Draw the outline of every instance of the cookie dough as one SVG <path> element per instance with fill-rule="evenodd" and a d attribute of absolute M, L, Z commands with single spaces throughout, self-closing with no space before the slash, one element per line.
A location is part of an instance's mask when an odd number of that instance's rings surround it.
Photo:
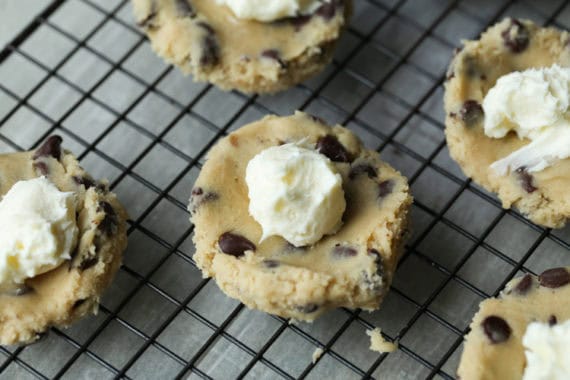
<path fill-rule="evenodd" d="M 284 317 L 310 321 L 329 309 L 340 307 L 376 309 L 389 289 L 397 262 L 401 255 L 408 226 L 408 212 L 412 201 L 406 179 L 379 158 L 376 152 L 364 149 L 354 134 L 341 126 L 329 127 L 320 120 L 298 111 L 294 116 L 284 117 L 270 116 L 242 128 L 223 139 L 208 153 L 207 160 L 193 188 L 189 207 L 195 227 L 194 241 L 196 246 L 195 261 L 205 277 L 213 277 L 221 289 L 229 296 L 238 299 L 248 306 Z M 247 162 L 264 149 L 281 144 L 302 141 L 331 159 L 342 177 L 346 203 L 342 227 L 334 234 L 326 236 L 312 246 L 296 247 L 279 236 L 271 236 L 259 244 L 262 233 L 261 227 L 248 213 L 248 188 L 244 179 Z"/>
<path fill-rule="evenodd" d="M 51 326 L 66 326 L 87 314 L 97 311 L 100 294 L 110 283 L 121 263 L 122 253 L 127 245 L 126 228 L 126 214 L 113 193 L 109 192 L 106 183 L 95 181 L 82 169 L 74 156 L 69 152 L 61 149 L 62 139 L 58 136 L 52 136 L 35 151 L 0 155 L 0 193 L 5 194 L 18 181 L 44 176 L 61 191 L 75 193 L 77 197 L 77 215 L 78 239 L 71 258 L 53 270 L 26 280 L 25 285 L 12 291 L 0 293 L 0 344 L 29 343 L 37 339 Z"/>
<path fill-rule="evenodd" d="M 467 336 L 457 375 L 462 379 L 485 379 L 518 380 L 522 379 L 525 367 L 525 354 L 522 340 L 529 322 L 537 321 L 553 324 L 559 323 L 570 319 L 570 268 L 556 268 L 545 271 L 538 277 L 527 274 L 508 283 L 498 298 L 494 298 L 483 301 L 471 324 L 471 331 Z"/>
<path fill-rule="evenodd" d="M 237 18 L 229 8 L 213 0 L 133 0 L 134 12 L 138 25 L 144 29 L 149 38 L 156 53 L 170 63 L 177 66 L 186 74 L 192 74 L 196 80 L 211 82 L 225 90 L 235 89 L 248 93 L 271 93 L 286 89 L 321 71 L 331 60 L 335 45 L 347 21 L 350 11 L 350 0 L 327 0 L 311 14 L 269 22 L 263 22 Z"/>
<path fill-rule="evenodd" d="M 466 175 L 489 191 L 497 193 L 504 208 L 516 207 L 523 214 L 535 223 L 548 227 L 561 228 L 570 216 L 570 197 L 567 189 L 570 184 L 570 159 L 561 160 L 541 171 L 532 173 L 527 172 L 523 166 L 505 175 L 499 175 L 489 165 L 528 144 L 529 140 L 522 140 L 512 133 L 503 138 L 497 139 L 486 136 L 483 129 L 484 113 L 481 105 L 485 96 L 500 77 L 511 72 L 534 68 L 546 67 L 557 64 L 563 67 L 570 67 L 570 50 L 568 46 L 570 39 L 568 32 L 552 28 L 542 28 L 527 20 L 506 19 L 486 30 L 478 41 L 465 41 L 462 49 L 458 51 L 451 63 L 445 88 L 446 136 L 451 156 L 457 161 Z"/>
<path fill-rule="evenodd" d="M 375 329 L 365 331 L 370 338 L 370 350 L 375 351 L 379 353 L 390 353 L 396 351 L 398 348 L 398 342 L 390 342 L 385 339 L 382 335 L 382 330 L 379 328 L 373 328 Z"/>

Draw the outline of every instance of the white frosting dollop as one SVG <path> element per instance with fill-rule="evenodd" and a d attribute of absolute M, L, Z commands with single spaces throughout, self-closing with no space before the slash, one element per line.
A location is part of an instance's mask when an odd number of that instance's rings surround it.
<path fill-rule="evenodd" d="M 336 232 L 342 223 L 341 219 L 346 206 L 342 184 L 342 178 L 331 161 L 325 156 L 313 150 L 294 144 L 283 145 L 267 148 L 250 160 L 246 170 L 246 181 L 249 191 L 249 213 L 261 225 L 263 232 L 262 241 L 270 236 L 276 235 L 281 236 L 295 246 L 303 246 L 315 243 L 325 235 Z"/>
<path fill-rule="evenodd" d="M 241 19 L 252 19 L 264 22 L 269 22 L 288 17 L 311 13 L 323 3 L 318 0 L 216 0 L 218 4 L 228 6 L 236 16 Z"/>
<path fill-rule="evenodd" d="M 0 202 L 0 289 L 9 290 L 21 285 L 25 279 L 33 277 L 53 269 L 69 258 L 77 240 L 78 229 L 76 223 L 76 199 L 73 192 L 60 192 L 57 187 L 44 177 L 16 182 Z"/>
<path fill-rule="evenodd" d="M 529 324 L 523 337 L 523 342 L 527 363 L 524 373 L 523 380 L 565 380 L 570 379 L 570 320 L 563 323 L 552 326 L 546 323 L 537 322 L 533 322 Z"/>
<path fill-rule="evenodd" d="M 485 116 L 484 127 L 486 135 L 493 138 L 501 138 L 513 131 L 521 138 L 526 138 L 532 140 L 529 144 L 514 152 L 502 159 L 495 162 L 490 166 L 502 176 L 510 171 L 523 167 L 530 172 L 540 171 L 559 160 L 570 157 L 570 125 L 568 109 L 570 105 L 570 68 L 564 68 L 554 65 L 546 68 L 531 69 L 520 72 L 513 72 L 499 78 L 496 84 L 486 95 L 483 102 L 483 108 Z"/>

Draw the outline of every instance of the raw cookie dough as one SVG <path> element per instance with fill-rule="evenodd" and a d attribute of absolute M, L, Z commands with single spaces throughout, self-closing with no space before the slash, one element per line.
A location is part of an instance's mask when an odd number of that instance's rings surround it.
<path fill-rule="evenodd" d="M 138 23 L 146 32 L 156 53 L 169 62 L 177 66 L 186 74 L 191 73 L 196 80 L 212 82 L 224 90 L 236 89 L 248 93 L 270 93 L 286 89 L 321 71 L 331 60 L 335 45 L 347 21 L 350 11 L 351 0 L 332 0 L 325 2 L 311 15 L 294 17 L 267 23 L 236 18 L 230 9 L 212 0 L 133 0 L 135 16 Z"/>
<path fill-rule="evenodd" d="M 406 179 L 379 158 L 376 152 L 364 149 L 354 134 L 341 126 L 329 127 L 320 120 L 298 111 L 294 116 L 284 117 L 270 116 L 242 128 L 221 140 L 210 152 L 193 190 L 189 208 L 195 225 L 196 263 L 206 277 L 213 277 L 225 293 L 251 307 L 284 317 L 310 321 L 329 309 L 340 307 L 376 309 L 389 289 L 397 262 L 401 255 L 408 224 L 408 212 L 412 201 Z M 332 160 L 342 177 L 347 206 L 343 218 L 344 224 L 336 234 L 326 236 L 312 246 L 296 248 L 280 237 L 273 236 L 258 244 L 262 234 L 261 227 L 248 213 L 248 190 L 244 176 L 248 161 L 265 148 L 289 142 L 297 142 L 303 140 Z"/>
<path fill-rule="evenodd" d="M 0 155 L 0 194 L 5 194 L 18 181 L 44 176 L 56 185 L 60 191 L 76 193 L 78 201 L 77 206 L 78 242 L 72 258 L 53 270 L 27 280 L 22 288 L 6 293 L 0 293 L 0 344 L 28 343 L 37 339 L 51 326 L 66 326 L 85 315 L 97 311 L 100 294 L 110 283 L 121 263 L 122 253 L 127 245 L 126 228 L 126 214 L 113 193 L 109 192 L 106 184 L 96 182 L 82 169 L 74 156 L 70 152 L 60 149 L 61 140 L 60 136 L 52 136 L 35 151 Z"/>
<path fill-rule="evenodd" d="M 481 303 L 479 311 L 475 316 L 471 324 L 471 331 L 467 336 L 457 375 L 464 380 L 490 379 L 513 380 L 520 380 L 523 376 L 525 365 L 525 355 L 522 340 L 529 323 L 534 321 L 547 322 L 551 324 L 562 322 L 570 319 L 570 277 L 569 268 L 555 268 L 543 272 L 538 278 L 527 274 L 508 283 L 498 298 L 487 299 Z"/>
<path fill-rule="evenodd" d="M 478 41 L 466 41 L 451 63 L 445 88 L 446 136 L 451 156 L 458 162 L 465 174 L 488 190 L 497 193 L 504 208 L 516 207 L 533 222 L 544 226 L 558 228 L 563 226 L 570 215 L 570 194 L 567 190 L 570 185 L 570 159 L 564 159 L 539 172 L 529 173 L 522 168 L 504 176 L 498 175 L 490 168 L 491 164 L 527 144 L 529 140 L 520 140 L 514 133 L 500 139 L 488 138 L 483 131 L 484 116 L 481 104 L 489 89 L 493 87 L 498 78 L 510 72 L 553 65 L 570 66 L 569 33 L 553 28 L 542 28 L 527 20 L 506 19 L 488 29 Z"/>

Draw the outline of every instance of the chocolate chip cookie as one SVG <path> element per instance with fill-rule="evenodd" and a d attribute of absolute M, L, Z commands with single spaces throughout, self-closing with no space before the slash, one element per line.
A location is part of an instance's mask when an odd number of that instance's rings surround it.
<path fill-rule="evenodd" d="M 502 175 L 491 168 L 491 164 L 528 144 L 529 140 L 522 140 L 512 133 L 502 138 L 491 138 L 485 135 L 483 128 L 484 114 L 482 102 L 487 93 L 495 84 L 498 78 L 506 74 L 531 68 L 547 67 L 553 65 L 570 66 L 569 33 L 553 28 L 542 28 L 527 20 L 505 19 L 482 34 L 479 40 L 465 42 L 463 48 L 457 52 L 451 63 L 445 88 L 446 136 L 451 156 L 458 162 L 465 174 L 489 191 L 497 193 L 504 208 L 516 207 L 533 222 L 544 226 L 557 228 L 562 227 L 570 216 L 570 200 L 567 188 L 570 183 L 570 159 L 561 160 L 541 171 L 530 173 L 523 167 L 516 168 L 509 174 Z"/>
<path fill-rule="evenodd" d="M 139 26 L 146 32 L 157 54 L 197 80 L 211 82 L 225 90 L 235 89 L 248 93 L 270 93 L 283 90 L 319 72 L 330 62 L 335 45 L 346 23 L 350 10 L 350 0 L 325 0 L 312 14 L 282 19 L 271 22 L 262 22 L 237 18 L 228 7 L 219 4 L 213 0 L 133 0 L 135 16 Z"/>
<path fill-rule="evenodd" d="M 205 277 L 212 277 L 226 294 L 241 301 L 249 307 L 288 318 L 311 321 L 327 310 L 340 307 L 376 309 L 389 289 L 397 262 L 401 255 L 408 226 L 408 213 L 412 201 L 406 179 L 379 158 L 376 152 L 364 149 L 354 134 L 341 126 L 330 127 L 318 119 L 298 111 L 294 116 L 284 117 L 270 116 L 241 128 L 220 141 L 208 154 L 206 162 L 193 188 L 189 208 L 195 228 L 194 240 L 196 247 L 195 261 Z M 324 237 L 311 246 L 295 247 L 279 236 L 272 236 L 259 243 L 263 229 L 248 213 L 248 188 L 244 177 L 248 163 L 257 154 L 270 147 L 300 141 L 329 158 L 342 178 L 346 204 L 342 227 L 335 233 Z"/>
<path fill-rule="evenodd" d="M 76 246 L 73 250 L 72 257 L 56 268 L 43 274 L 27 279 L 24 285 L 17 289 L 0 293 L 0 344 L 28 343 L 37 339 L 51 326 L 66 326 L 85 315 L 97 311 L 100 294 L 109 285 L 121 262 L 122 254 L 127 244 L 126 229 L 126 214 L 113 193 L 109 191 L 105 182 L 97 182 L 84 171 L 71 153 L 61 148 L 62 139 L 58 136 L 51 136 L 35 151 L 0 155 L 0 193 L 5 194 L 18 181 L 44 176 L 61 191 L 75 193 L 77 200 L 77 226 L 79 231 Z"/>
<path fill-rule="evenodd" d="M 569 268 L 555 268 L 547 270 L 537 277 L 527 274 L 508 283 L 498 298 L 494 298 L 483 301 L 471 324 L 471 332 L 467 335 L 464 349 L 458 371 L 458 376 L 463 379 L 522 379 L 525 367 L 525 355 L 522 339 L 529 323 L 537 321 L 552 324 L 560 323 L 570 319 L 570 275 Z"/>

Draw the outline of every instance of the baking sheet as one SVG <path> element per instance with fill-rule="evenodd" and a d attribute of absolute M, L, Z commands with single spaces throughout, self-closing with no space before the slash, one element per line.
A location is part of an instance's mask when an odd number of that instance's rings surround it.
<path fill-rule="evenodd" d="M 122 269 L 102 301 L 101 311 L 67 329 L 53 329 L 44 340 L 25 348 L 9 347 L 0 350 L 0 378 L 112 378 L 117 376 L 145 379 L 183 377 L 196 378 L 326 378 L 349 379 L 369 375 L 381 379 L 453 378 L 462 348 L 461 339 L 480 300 L 497 293 L 502 285 L 520 270 L 538 273 L 549 267 L 568 264 L 570 229 L 551 232 L 532 226 L 514 212 L 503 212 L 494 196 L 467 181 L 449 157 L 444 142 L 441 80 L 454 47 L 464 38 L 474 38 L 491 20 L 505 16 L 528 17 L 540 23 L 550 21 L 561 27 L 570 28 L 570 8 L 561 1 L 439 1 L 355 0 L 355 15 L 337 50 L 334 64 L 306 84 L 274 96 L 250 96 L 222 92 L 213 87 L 194 83 L 157 59 L 144 37 L 135 29 L 129 2 L 114 0 L 66 0 L 0 64 L 0 152 L 32 148 L 49 133 L 62 134 L 66 146 L 81 158 L 82 165 L 96 177 L 107 177 L 131 215 L 129 242 Z M 366 146 L 379 150 L 383 158 L 410 178 L 416 202 L 413 208 L 413 235 L 395 278 L 394 286 L 380 310 L 372 313 L 337 310 L 311 324 L 289 325 L 286 321 L 246 308 L 223 295 L 212 281 L 203 280 L 192 262 L 192 232 L 185 204 L 208 147 L 227 132 L 269 113 L 287 115 L 300 107 L 331 122 L 344 123 L 363 139 Z M 400 350 L 386 356 L 371 351 L 365 330 L 380 326 L 388 339 L 398 339 Z M 315 365 L 311 364 L 313 351 L 321 346 L 326 351 Z"/>

